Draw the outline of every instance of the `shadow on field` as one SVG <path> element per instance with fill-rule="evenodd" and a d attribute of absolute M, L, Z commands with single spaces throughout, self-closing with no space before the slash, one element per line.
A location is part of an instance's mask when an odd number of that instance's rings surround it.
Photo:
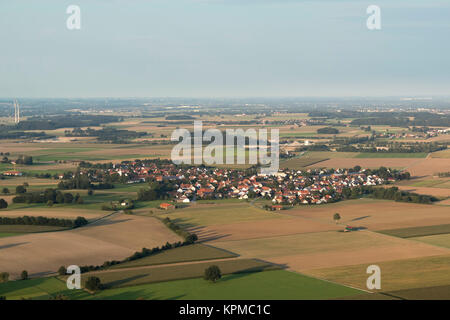
<path fill-rule="evenodd" d="M 230 236 L 232 234 L 220 234 L 216 232 L 211 230 L 207 230 L 206 227 L 200 226 L 192 226 L 194 227 L 189 227 L 187 230 L 192 233 L 195 233 L 199 238 L 200 242 L 211 241 L 220 239 L 226 237 Z"/>
<path fill-rule="evenodd" d="M 5 249 L 17 246 L 28 244 L 30 242 L 22 242 L 18 243 L 13 243 L 5 245 L 0 246 L 0 250 L 3 249 Z"/>
<path fill-rule="evenodd" d="M 96 221 L 91 224 L 93 226 L 99 226 L 112 225 L 114 224 L 126 222 L 131 220 L 133 220 L 128 218 L 128 219 L 115 220 L 105 219 L 100 220 Z"/>
<path fill-rule="evenodd" d="M 149 273 L 145 274 L 141 274 L 134 276 L 118 280 L 109 282 L 105 284 L 105 287 L 108 289 L 114 288 L 127 283 L 128 282 L 142 278 L 143 278 L 149 275 Z"/>
<path fill-rule="evenodd" d="M 354 221 L 363 220 L 363 219 L 371 217 L 369 214 L 368 216 L 364 216 L 355 218 L 349 221 Z"/>

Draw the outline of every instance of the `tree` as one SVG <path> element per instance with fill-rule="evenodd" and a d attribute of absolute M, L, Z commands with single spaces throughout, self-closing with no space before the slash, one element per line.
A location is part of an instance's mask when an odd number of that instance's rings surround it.
<path fill-rule="evenodd" d="M 28 278 L 28 272 L 25 270 L 24 269 L 21 273 L 21 279 L 23 280 L 27 280 Z"/>
<path fill-rule="evenodd" d="M 20 185 L 21 186 L 17 186 L 16 189 L 16 194 L 21 194 L 26 193 L 26 188 L 24 186 Z"/>
<path fill-rule="evenodd" d="M 66 275 L 67 271 L 66 267 L 65 266 L 61 266 L 58 270 L 58 274 L 62 276 L 62 275 Z"/>
<path fill-rule="evenodd" d="M 92 276 L 90 276 L 87 280 L 85 284 L 86 289 L 90 290 L 91 291 L 96 291 L 101 290 L 103 286 L 102 287 L 101 281 L 98 277 Z"/>
<path fill-rule="evenodd" d="M 210 281 L 215 282 L 221 278 L 221 272 L 219 267 L 215 265 L 213 265 L 205 269 L 204 278 L 206 280 Z"/>
<path fill-rule="evenodd" d="M 0 209 L 6 208 L 8 207 L 8 203 L 3 199 L 0 199 Z"/>
<path fill-rule="evenodd" d="M 333 217 L 333 218 L 337 225 L 338 221 L 342 218 L 341 217 L 339 213 L 335 213 Z"/>
<path fill-rule="evenodd" d="M 3 188 L 2 191 L 3 194 L 9 194 L 10 192 L 8 188 Z"/>
<path fill-rule="evenodd" d="M 8 282 L 9 278 L 9 273 L 5 272 L 1 272 L 0 275 L 0 283 L 4 282 Z"/>

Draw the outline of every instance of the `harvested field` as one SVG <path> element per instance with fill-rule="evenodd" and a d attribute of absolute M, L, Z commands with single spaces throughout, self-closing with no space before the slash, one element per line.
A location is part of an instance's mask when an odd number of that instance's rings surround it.
<path fill-rule="evenodd" d="M 450 149 L 440 151 L 431 153 L 431 157 L 434 158 L 450 158 Z M 450 140 L 450 135 L 449 138 Z"/>
<path fill-rule="evenodd" d="M 420 194 L 423 195 L 431 195 L 437 197 L 450 197 L 450 188 L 427 187 L 423 187 L 405 186 L 397 186 L 400 190 L 407 191 Z"/>
<path fill-rule="evenodd" d="M 373 230 L 379 230 L 433 225 L 446 224 L 450 222 L 450 217 L 447 206 L 407 203 L 385 200 L 367 199 L 344 201 L 328 205 L 298 207 L 294 209 L 286 211 L 283 214 L 293 215 L 325 222 L 332 223 L 332 217 L 335 212 L 339 213 L 341 216 L 340 224 L 347 224 L 358 227 L 364 227 Z"/>
<path fill-rule="evenodd" d="M 120 260 L 129 256 L 143 247 L 150 248 L 163 245 L 167 242 L 174 242 L 182 240 L 159 221 L 153 218 L 115 214 L 115 215 L 84 227 L 67 231 L 31 234 L 5 238 L 0 238 L 0 269 L 10 273 L 13 278 L 17 277 L 22 270 L 27 270 L 31 276 L 42 275 L 55 272 L 62 265 L 97 265 L 109 260 Z"/>
<path fill-rule="evenodd" d="M 425 158 L 427 155 L 427 153 L 393 153 L 373 152 L 362 152 L 355 157 L 357 158 Z"/>
<path fill-rule="evenodd" d="M 294 158 L 284 161 L 281 162 L 280 165 L 281 168 L 297 169 L 306 168 L 304 167 L 315 165 L 323 162 L 324 161 L 329 160 L 326 158 L 322 158 L 304 157 L 300 157 L 298 158 Z"/>
<path fill-rule="evenodd" d="M 358 165 L 364 168 L 378 168 L 381 166 L 392 168 L 401 169 L 411 166 L 418 161 L 423 161 L 423 159 L 411 158 L 335 158 L 314 164 L 308 167 L 315 168 L 320 168 L 324 167 L 329 168 L 350 168 L 354 167 Z"/>
<path fill-rule="evenodd" d="M 375 263 L 381 268 L 381 287 L 384 292 L 388 291 L 437 286 L 450 285 L 450 255 L 427 257 L 379 262 Z M 307 274 L 331 281 L 366 289 L 366 281 L 368 276 L 366 272 L 367 264 L 311 270 L 306 271 Z"/>
<path fill-rule="evenodd" d="M 158 211 L 158 216 L 162 218 L 168 217 L 177 223 L 185 227 L 205 226 L 209 225 L 226 224 L 256 220 L 283 218 L 285 218 L 276 214 L 253 206 L 245 202 L 227 202 L 223 203 L 197 204 L 184 209 L 178 209 L 169 213 L 165 213 L 162 211 Z"/>
<path fill-rule="evenodd" d="M 195 227 L 190 229 L 190 231 L 196 233 L 199 237 L 200 241 L 210 241 L 219 239 L 222 241 L 261 238 L 294 234 L 317 232 L 336 230 L 341 230 L 342 227 L 327 223 L 315 221 L 310 219 L 295 217 L 296 218 L 275 219 L 255 221 L 251 221 L 235 223 L 219 225 L 212 225 L 205 227 Z"/>
<path fill-rule="evenodd" d="M 433 158 L 429 157 L 419 162 L 408 165 L 407 171 L 409 171 L 412 176 L 430 176 L 435 175 L 440 172 L 450 172 L 450 160 L 443 158 Z"/>
<path fill-rule="evenodd" d="M 278 264 L 284 265 L 293 270 L 298 271 L 320 268 L 325 268 L 393 260 L 438 255 L 450 254 L 450 250 L 403 239 L 383 235 L 367 231 L 360 231 L 347 233 L 333 231 L 329 232 L 321 232 L 270 238 L 233 241 L 213 241 L 211 244 L 240 254 L 245 257 L 254 257 Z"/>

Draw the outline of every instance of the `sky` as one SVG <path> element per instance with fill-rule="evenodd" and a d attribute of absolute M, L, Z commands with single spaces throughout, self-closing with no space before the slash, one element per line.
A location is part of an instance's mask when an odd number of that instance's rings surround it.
<path fill-rule="evenodd" d="M 259 97 L 419 96 L 450 95 L 450 0 L 173 0 L 0 0 L 0 97 L 32 98 L 37 97 Z M 81 10 L 81 30 L 68 30 L 66 26 L 67 15 L 66 10 L 69 5 L 78 5 Z M 378 5 L 381 10 L 381 30 L 369 30 L 365 24 L 369 15 L 365 12 L 369 5 Z"/>

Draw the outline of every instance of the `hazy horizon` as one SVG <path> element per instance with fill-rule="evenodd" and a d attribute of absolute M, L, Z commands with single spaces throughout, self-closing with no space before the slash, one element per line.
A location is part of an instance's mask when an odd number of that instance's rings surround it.
<path fill-rule="evenodd" d="M 450 81 L 450 41 L 450 2 L 441 0 L 421 1 L 384 0 L 374 1 L 287 0 L 281 1 L 225 0 L 123 1 L 69 1 L 45 0 L 31 3 L 24 0 L 0 3 L 0 36 L 4 45 L 0 53 L 0 97 L 33 98 L 275 98 L 374 98 L 445 97 L 449 95 Z M 382 29 L 374 31 L 366 29 L 366 8 L 372 4 L 380 5 Z M 66 25 L 66 9 L 71 3 L 81 7 L 81 30 L 67 30 Z"/>

